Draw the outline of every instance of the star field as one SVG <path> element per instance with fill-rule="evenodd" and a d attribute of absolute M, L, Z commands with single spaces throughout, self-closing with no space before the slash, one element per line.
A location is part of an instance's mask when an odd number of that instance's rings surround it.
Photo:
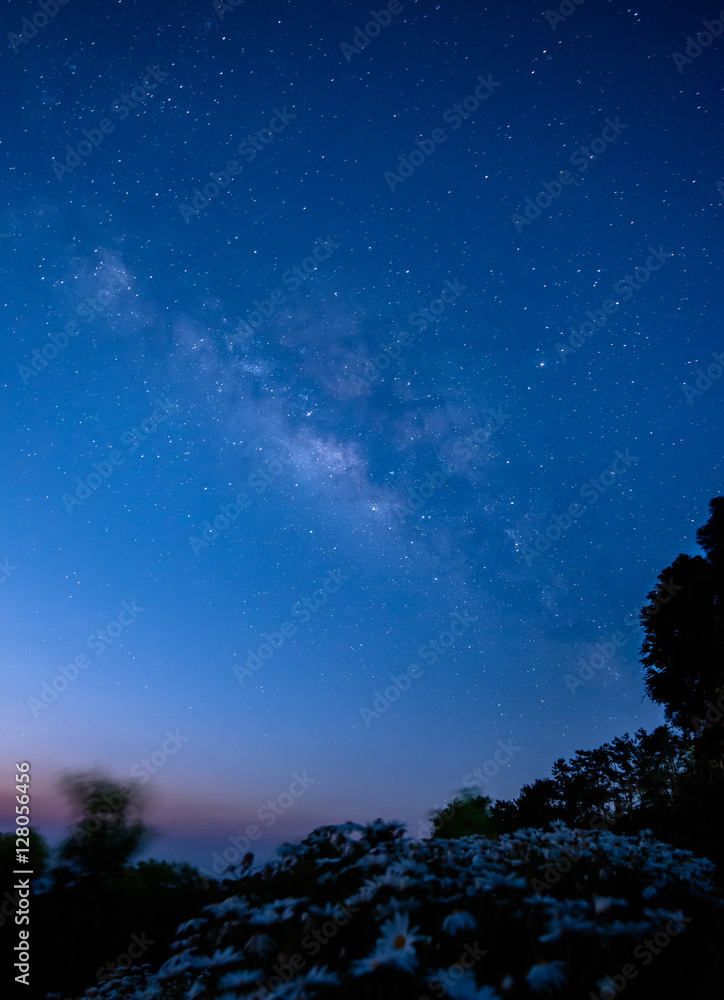
<path fill-rule="evenodd" d="M 535 4 L 391 3 L 388 22 L 357 44 L 370 9 L 354 4 L 93 4 L 74 0 L 4 57 L 7 116 L 0 153 L 6 180 L 0 206 L 2 278 L 3 556 L 14 568 L 2 583 L 2 742 L 5 759 L 33 762 L 36 825 L 53 837 L 66 821 L 56 782 L 61 770 L 98 765 L 123 780 L 174 731 L 188 738 L 152 776 L 153 855 L 201 863 L 305 768 L 317 781 L 268 833 L 261 852 L 324 823 L 398 818 L 412 831 L 507 739 L 523 747 L 489 784 L 488 794 L 510 798 L 561 758 L 663 718 L 644 695 L 638 628 L 622 624 L 679 551 L 695 551 L 695 531 L 721 487 L 722 382 L 705 374 L 724 347 L 718 306 L 724 182 L 720 66 L 724 35 L 679 70 L 673 57 L 716 11 L 707 4 L 586 2 L 555 24 Z M 620 628 L 628 640 L 606 670 L 573 694 L 564 677 Z M 5 33 L 17 33 L 32 9 L 5 10 Z M 412 663 L 421 670 L 393 700 L 385 697 Z M 70 681 L 61 670 L 83 653 L 91 662 Z M 445 646 L 455 614 L 473 623 Z M 125 602 L 143 609 L 127 626 L 119 616 Z M 332 572 L 344 579 L 333 593 L 323 589 Z M 10 784 L 0 798 L 9 817 Z"/>

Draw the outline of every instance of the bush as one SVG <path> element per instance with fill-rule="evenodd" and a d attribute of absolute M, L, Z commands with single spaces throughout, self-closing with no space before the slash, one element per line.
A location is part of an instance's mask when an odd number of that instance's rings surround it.
<path fill-rule="evenodd" d="M 571 830 L 558 823 L 552 831 L 522 829 L 493 841 L 477 836 L 421 842 L 405 838 L 403 827 L 378 821 L 365 827 L 355 824 L 319 828 L 298 845 L 284 845 L 282 860 L 236 882 L 236 892 L 221 903 L 207 905 L 197 917 L 180 926 L 172 955 L 153 975 L 140 969 L 100 988 L 96 996 L 167 1000 L 183 996 L 205 1000 L 276 1000 L 311 997 L 416 999 L 430 994 L 455 1000 L 508 998 L 610 996 L 624 966 L 636 972 L 628 983 L 626 997 L 675 996 L 680 1000 L 698 995 L 698 977 L 714 966 L 723 914 L 710 886 L 711 863 L 655 841 L 646 833 L 630 838 L 608 832 Z"/>

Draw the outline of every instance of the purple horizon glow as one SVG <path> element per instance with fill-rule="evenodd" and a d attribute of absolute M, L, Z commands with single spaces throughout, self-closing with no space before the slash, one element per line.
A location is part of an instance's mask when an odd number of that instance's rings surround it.
<path fill-rule="evenodd" d="M 177 731 L 185 740 L 141 786 L 152 792 L 147 821 L 160 832 L 146 853 L 204 865 L 305 771 L 317 781 L 263 832 L 261 854 L 327 823 L 399 819 L 417 836 L 431 810 L 448 802 L 503 744 L 519 747 L 482 788 L 494 798 L 511 798 L 563 757 L 662 721 L 662 711 L 645 699 L 636 614 L 661 571 L 681 552 L 693 553 L 711 498 L 721 494 L 722 380 L 705 375 L 720 352 L 718 256 L 722 227 L 718 41 L 680 73 L 671 56 L 707 14 L 682 5 L 583 4 L 555 31 L 537 10 L 409 3 L 359 53 L 343 55 L 364 9 L 281 0 L 223 17 L 182 0 L 167 11 L 129 0 L 108 9 L 76 0 L 9 58 L 6 199 L 0 207 L 0 248 L 5 264 L 2 406 L 6 417 L 0 588 L 2 628 L 0 830 L 13 828 L 13 762 L 31 761 L 33 824 L 56 842 L 72 819 L 56 785 L 62 772 L 99 767 L 123 783 Z M 205 207 L 185 219 L 180 207 L 271 120 L 276 108 L 292 116 Z M 122 119 L 112 108 L 144 75 L 146 65 L 161 66 L 162 81 Z M 106 115 L 117 127 L 67 172 L 53 170 Z M 566 680 L 620 632 L 625 640 L 594 677 L 573 691 Z M 447 137 L 392 187 L 386 179 L 438 129 Z M 574 177 L 535 217 L 515 220 L 564 169 Z M 609 118 L 626 125 L 600 152 L 583 154 Z M 591 331 L 587 316 L 615 299 L 618 307 Z M 474 620 L 465 633 L 443 641 L 458 614 Z M 473 109 L 480 74 L 497 87 Z M 305 264 L 321 241 L 332 241 L 313 270 Z M 322 589 L 332 571 L 347 577 L 336 591 Z M 264 643 L 278 647 L 249 675 Z M 662 248 L 659 268 L 645 268 L 652 248 Z M 619 451 L 632 459 L 611 471 Z"/>

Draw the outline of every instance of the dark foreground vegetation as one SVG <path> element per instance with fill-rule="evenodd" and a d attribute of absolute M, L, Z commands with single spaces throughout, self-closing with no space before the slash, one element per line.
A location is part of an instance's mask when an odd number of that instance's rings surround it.
<path fill-rule="evenodd" d="M 564 998 L 665 997 L 681 1000 L 719 995 L 724 924 L 724 617 L 724 497 L 712 500 L 710 521 L 696 535 L 704 555 L 680 556 L 662 572 L 641 613 L 646 691 L 664 709 L 666 723 L 649 733 L 643 730 L 555 763 L 551 776 L 524 787 L 516 801 L 497 801 L 468 790 L 432 815 L 432 837 L 420 843 L 393 822 L 319 828 L 299 844 L 282 847 L 279 860 L 256 871 L 250 856 L 236 877 L 210 882 L 191 866 L 151 861 L 132 864 L 147 835 L 139 791 L 95 772 L 65 778 L 78 819 L 54 859 L 41 837 L 33 833 L 33 986 L 17 994 L 29 997 L 133 997 L 139 1000 L 325 997 L 478 1000 L 548 996 Z M 2 922 L 9 927 L 17 900 L 12 894 L 13 834 L 0 835 Z"/>

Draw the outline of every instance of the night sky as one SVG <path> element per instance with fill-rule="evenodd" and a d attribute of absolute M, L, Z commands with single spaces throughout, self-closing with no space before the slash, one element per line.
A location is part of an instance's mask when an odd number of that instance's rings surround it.
<path fill-rule="evenodd" d="M 563 757 L 664 719 L 644 695 L 637 614 L 658 575 L 682 551 L 692 553 L 711 498 L 722 493 L 721 264 L 724 187 L 721 74 L 724 38 L 691 41 L 720 12 L 716 3 L 587 1 L 546 15 L 543 3 L 393 2 L 386 6 L 293 0 L 49 5 L 6 3 L 1 215 L 3 460 L 1 585 L 2 829 L 11 829 L 14 761 L 31 761 L 34 825 L 54 843 L 71 817 L 56 784 L 63 771 L 97 767 L 148 790 L 153 856 L 202 865 L 255 824 L 257 858 L 325 823 L 395 818 L 421 836 L 428 812 L 484 773 L 484 793 L 506 799 Z"/>

